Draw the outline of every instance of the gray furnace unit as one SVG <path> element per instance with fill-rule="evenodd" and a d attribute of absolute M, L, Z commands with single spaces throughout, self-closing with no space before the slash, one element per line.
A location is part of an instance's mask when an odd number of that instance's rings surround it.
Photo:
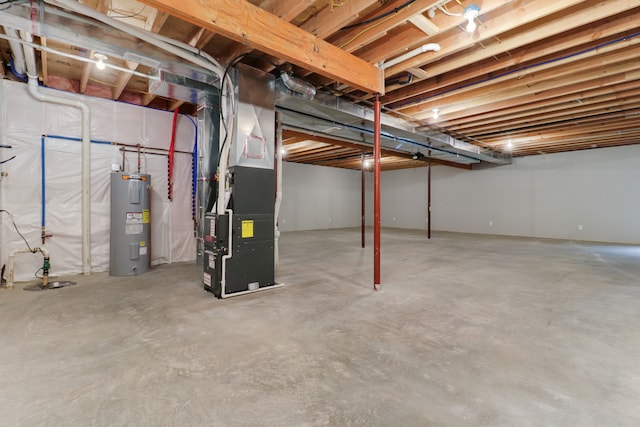
<path fill-rule="evenodd" d="M 280 286 L 275 282 L 274 261 L 274 212 L 275 190 L 274 158 L 275 138 L 275 96 L 273 76 L 240 64 L 235 73 L 237 108 L 233 143 L 230 147 L 228 185 L 230 198 L 223 215 L 213 212 L 205 214 L 204 235 L 204 268 L 203 277 L 204 287 L 220 298 L 254 292 Z"/>
<path fill-rule="evenodd" d="M 110 237 L 110 276 L 128 276 L 141 274 L 149 271 L 150 259 L 149 249 L 150 245 L 150 176 L 146 174 L 118 172 L 111 172 L 111 214 Z"/>

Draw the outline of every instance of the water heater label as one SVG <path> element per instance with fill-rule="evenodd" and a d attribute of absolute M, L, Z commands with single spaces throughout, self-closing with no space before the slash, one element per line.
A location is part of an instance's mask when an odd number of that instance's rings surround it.
<path fill-rule="evenodd" d="M 252 220 L 243 220 L 242 223 L 242 230 L 241 236 L 243 239 L 246 238 L 253 238 L 254 236 L 254 221 Z"/>
<path fill-rule="evenodd" d="M 125 231 L 125 235 L 143 234 L 143 212 L 127 212 L 126 214 Z"/>
<path fill-rule="evenodd" d="M 204 273 L 203 277 L 203 281 L 205 285 L 211 286 L 211 275 L 207 273 Z"/>
<path fill-rule="evenodd" d="M 148 224 L 150 221 L 150 212 L 148 209 L 144 209 L 142 212 L 142 221 L 144 224 Z"/>

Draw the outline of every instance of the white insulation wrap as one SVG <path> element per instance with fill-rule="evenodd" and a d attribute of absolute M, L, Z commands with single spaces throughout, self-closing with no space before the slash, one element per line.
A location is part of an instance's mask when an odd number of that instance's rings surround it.
<path fill-rule="evenodd" d="M 41 163 L 42 134 L 76 138 L 81 137 L 81 115 L 77 108 L 42 103 L 30 97 L 25 84 L 0 80 L 0 140 L 14 148 L 0 150 L 0 161 L 15 155 L 14 159 L 0 166 L 7 176 L 0 178 L 0 208 L 12 213 L 20 230 L 32 247 L 44 247 L 51 253 L 51 273 L 52 277 L 82 273 L 81 244 L 81 142 L 45 137 L 46 232 L 51 235 L 43 246 L 41 240 Z M 195 239 L 193 235 L 192 204 L 192 163 L 190 154 L 175 152 L 173 201 L 168 200 L 168 157 L 144 152 L 148 148 L 168 149 L 171 141 L 173 113 L 145 108 L 107 100 L 76 95 L 90 106 L 92 116 L 91 137 L 93 141 L 106 141 L 123 144 L 142 145 L 141 172 L 151 175 L 151 244 L 152 264 L 195 260 Z M 109 189 L 112 163 L 121 164 L 122 156 L 119 146 L 96 143 L 91 144 L 91 248 L 92 272 L 107 271 L 109 267 L 110 194 Z M 16 232 L 7 214 L 0 215 L 0 264 L 6 264 L 9 252 L 26 247 Z M 175 150 L 192 153 L 197 129 L 188 117 L 178 116 Z M 34 273 L 42 266 L 42 256 L 21 257 L 15 268 L 15 281 L 34 279 Z M 137 172 L 137 153 L 127 151 L 125 171 Z"/>

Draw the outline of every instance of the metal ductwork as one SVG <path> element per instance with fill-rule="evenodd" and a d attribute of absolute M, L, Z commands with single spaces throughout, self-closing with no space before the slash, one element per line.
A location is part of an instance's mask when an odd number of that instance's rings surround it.
<path fill-rule="evenodd" d="M 281 114 L 282 125 L 286 128 L 369 146 L 373 146 L 373 110 L 353 103 L 325 92 L 319 92 L 312 101 L 281 90 L 276 101 L 277 109 Z M 398 117 L 382 113 L 381 118 L 382 126 L 381 139 L 382 147 L 411 154 L 420 151 L 424 153 L 431 150 L 432 158 L 467 165 L 484 162 L 502 165 L 511 163 L 510 156 L 458 140 L 448 135 L 434 131 L 418 131 L 412 124 Z"/>

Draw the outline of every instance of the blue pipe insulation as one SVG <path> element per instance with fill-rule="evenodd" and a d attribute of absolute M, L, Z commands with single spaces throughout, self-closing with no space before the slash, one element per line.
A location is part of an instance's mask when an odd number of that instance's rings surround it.
<path fill-rule="evenodd" d="M 41 207 L 41 226 L 45 228 L 46 216 L 45 218 L 46 210 L 46 184 L 45 163 L 45 142 L 46 138 L 62 140 L 77 141 L 82 141 L 82 138 L 68 137 L 57 135 L 42 135 L 41 138 Z M 108 141 L 98 140 L 90 140 L 91 143 L 107 145 L 111 145 L 112 143 Z"/>
<path fill-rule="evenodd" d="M 48 135 L 43 135 L 43 138 L 58 139 L 62 140 L 77 141 L 82 141 L 82 138 L 70 137 L 61 136 L 57 135 L 50 135 L 46 134 Z M 98 140 L 91 139 L 90 141 L 91 143 L 107 145 L 112 145 L 112 141 Z"/>
<path fill-rule="evenodd" d="M 11 70 L 15 77 L 16 77 L 22 81 L 22 82 L 26 83 L 28 82 L 27 78 L 20 74 L 16 71 L 14 65 L 13 58 L 14 57 L 10 56 L 9 63 L 10 70 Z"/>

